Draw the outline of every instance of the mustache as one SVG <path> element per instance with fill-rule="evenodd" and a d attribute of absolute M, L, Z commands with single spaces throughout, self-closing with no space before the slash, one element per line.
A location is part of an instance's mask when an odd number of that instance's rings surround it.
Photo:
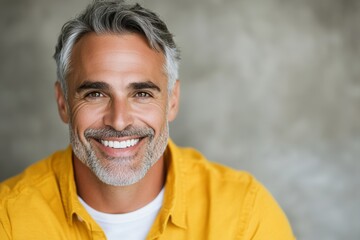
<path fill-rule="evenodd" d="M 108 138 L 112 137 L 117 138 L 125 137 L 134 136 L 142 138 L 145 137 L 149 137 L 151 140 L 154 136 L 154 130 L 151 128 L 145 127 L 139 128 L 141 127 L 136 127 L 130 126 L 123 130 L 119 131 L 116 130 L 110 127 L 108 127 L 97 129 L 89 129 L 85 130 L 84 134 L 85 138 L 89 139 L 90 138 L 99 139 Z"/>

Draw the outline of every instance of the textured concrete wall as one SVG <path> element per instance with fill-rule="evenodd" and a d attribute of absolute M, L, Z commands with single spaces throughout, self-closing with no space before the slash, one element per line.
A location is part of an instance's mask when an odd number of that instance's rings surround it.
<path fill-rule="evenodd" d="M 262 1 L 226 0 L 169 1 L 154 0 L 142 2 L 159 13 L 176 35 L 176 40 L 182 51 L 181 78 L 182 88 L 181 113 L 171 127 L 172 138 L 180 145 L 196 147 L 204 153 L 209 159 L 252 172 L 258 179 L 264 183 L 278 200 L 288 215 L 298 239 L 360 239 L 360 68 L 360 2 L 355 0 L 306 0 L 290 1 L 274 0 Z M 59 120 L 54 99 L 55 64 L 51 58 L 58 33 L 62 24 L 86 5 L 87 1 L 23 0 L 1 0 L 0 5 L 0 128 L 1 140 L 0 181 L 19 172 L 27 166 L 57 149 L 65 147 L 68 143 L 67 128 Z"/>

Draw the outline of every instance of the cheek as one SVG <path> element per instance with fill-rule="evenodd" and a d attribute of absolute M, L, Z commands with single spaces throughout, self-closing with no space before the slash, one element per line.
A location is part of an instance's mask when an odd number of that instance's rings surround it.
<path fill-rule="evenodd" d="M 137 105 L 133 108 L 137 121 L 138 120 L 139 120 L 155 130 L 156 131 L 158 131 L 163 127 L 167 120 L 166 117 L 167 113 L 166 112 L 166 105 L 161 103 L 147 103 L 149 104 Z"/>
<path fill-rule="evenodd" d="M 99 106 L 95 106 L 89 105 L 85 103 L 81 103 L 76 105 L 71 109 L 71 119 L 72 127 L 78 132 L 83 132 L 87 129 L 90 128 L 94 128 L 101 122 L 101 118 L 103 111 L 103 107 Z"/>

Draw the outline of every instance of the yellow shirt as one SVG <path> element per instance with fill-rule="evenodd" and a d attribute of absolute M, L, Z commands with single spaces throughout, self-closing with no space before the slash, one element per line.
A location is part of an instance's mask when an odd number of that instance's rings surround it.
<path fill-rule="evenodd" d="M 285 215 L 267 190 L 249 174 L 241 171 L 237 171 L 208 161 L 200 154 L 192 149 L 179 148 L 169 141 L 167 156 L 169 163 L 163 205 L 146 239 L 200 240 L 205 239 L 243 239 L 282 240 L 295 239 Z M 91 239 L 95 240 L 106 239 L 104 232 L 86 211 L 78 199 L 73 175 L 72 156 L 72 151 L 70 147 L 66 150 L 57 152 L 45 159 L 31 166 L 21 174 L 0 184 L 0 240 L 11 239 L 17 240 L 32 239 Z"/>

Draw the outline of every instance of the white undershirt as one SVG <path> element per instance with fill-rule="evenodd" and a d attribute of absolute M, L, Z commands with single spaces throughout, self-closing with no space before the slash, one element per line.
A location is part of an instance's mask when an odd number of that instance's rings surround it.
<path fill-rule="evenodd" d="M 92 208 L 88 205 L 79 197 L 79 199 L 82 204 L 95 221 L 98 223 L 105 233 L 108 240 L 119 239 L 140 240 L 144 240 L 149 232 L 152 225 L 162 205 L 164 194 L 164 187 L 156 198 L 144 207 L 132 212 L 123 214 L 111 214 L 100 212 Z"/>

